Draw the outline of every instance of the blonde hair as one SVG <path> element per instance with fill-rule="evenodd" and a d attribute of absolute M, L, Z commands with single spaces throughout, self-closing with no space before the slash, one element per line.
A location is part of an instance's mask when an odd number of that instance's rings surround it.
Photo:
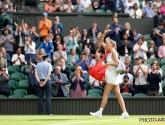
<path fill-rule="evenodd" d="M 78 68 L 80 71 L 81 75 L 84 75 L 83 71 L 81 66 L 77 66 L 76 69 Z"/>
<path fill-rule="evenodd" d="M 124 24 L 125 26 L 128 25 L 129 27 L 130 30 L 131 28 L 131 26 L 129 22 L 127 22 Z"/>
<path fill-rule="evenodd" d="M 111 37 L 108 37 L 104 40 L 106 41 L 110 41 L 110 43 L 114 46 L 112 47 L 116 47 L 116 42 L 111 39 L 109 38 Z"/>

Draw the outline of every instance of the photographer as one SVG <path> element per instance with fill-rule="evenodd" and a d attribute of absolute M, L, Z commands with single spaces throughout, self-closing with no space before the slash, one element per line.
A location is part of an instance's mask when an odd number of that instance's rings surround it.
<path fill-rule="evenodd" d="M 9 16 L 9 15 L 6 14 L 6 12 L 5 8 L 0 8 L 0 30 L 2 30 L 9 24 L 11 24 L 11 20 Z"/>
<path fill-rule="evenodd" d="M 129 15 L 130 15 L 131 18 L 141 18 L 142 16 L 142 10 L 138 8 L 138 7 L 137 3 L 134 3 Z"/>
<path fill-rule="evenodd" d="M 147 82 L 149 82 L 148 89 L 148 96 L 159 96 L 159 84 L 161 81 L 161 75 L 159 71 L 158 69 L 157 71 L 158 65 L 158 63 L 152 63 L 151 66 L 151 68 L 148 72 Z"/>
<path fill-rule="evenodd" d="M 128 93 L 132 95 L 134 95 L 133 85 L 129 83 L 129 78 L 126 74 L 123 79 L 125 79 L 122 81 L 125 81 L 121 84 L 120 85 L 120 92 L 123 93 Z"/>

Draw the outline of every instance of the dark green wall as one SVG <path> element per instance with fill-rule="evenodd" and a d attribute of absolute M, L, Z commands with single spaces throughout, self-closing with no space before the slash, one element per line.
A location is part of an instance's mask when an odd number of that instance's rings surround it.
<path fill-rule="evenodd" d="M 67 35 L 71 27 L 79 26 L 80 32 L 85 28 L 87 28 L 87 29 L 91 27 L 93 21 L 96 21 L 98 24 L 98 28 L 102 30 L 103 31 L 106 24 L 112 24 L 112 14 L 90 14 L 80 13 L 82 14 L 74 13 L 67 14 L 65 13 L 51 13 L 48 18 L 52 20 L 52 22 L 55 16 L 60 16 L 61 20 L 61 21 L 64 25 L 64 35 Z M 133 19 L 129 18 L 127 14 L 119 14 L 119 23 L 123 24 L 122 25 L 126 22 L 128 22 L 130 23 L 132 28 L 136 28 L 138 32 L 142 33 L 144 35 L 150 33 L 150 31 L 153 27 L 153 19 Z M 20 25 L 23 18 L 26 22 L 33 26 L 34 25 L 38 27 L 38 24 L 40 20 L 42 17 L 42 13 L 38 13 L 18 12 L 16 13 L 9 13 L 10 17 L 13 19 L 18 18 L 19 22 Z"/>
<path fill-rule="evenodd" d="M 88 115 L 90 111 L 97 111 L 99 108 L 101 102 L 101 98 L 52 98 L 52 114 L 59 115 Z M 163 97 L 125 97 L 124 99 L 127 110 L 128 111 L 130 115 L 161 115 L 165 114 L 165 107 L 164 109 L 165 103 L 165 98 Z M 25 114 L 23 115 L 30 114 L 37 114 L 38 109 L 37 105 L 37 99 L 23 99 L 25 98 L 19 99 L 21 98 L 17 99 L 8 98 L 4 99 L 0 98 L 0 113 L 1 115 L 12 114 Z M 104 110 L 103 114 L 108 115 L 120 115 L 122 112 L 119 105 L 117 99 L 114 97 L 110 97 L 112 98 L 109 98 L 108 102 Z M 46 107 L 44 102 L 44 104 L 44 111 Z"/>

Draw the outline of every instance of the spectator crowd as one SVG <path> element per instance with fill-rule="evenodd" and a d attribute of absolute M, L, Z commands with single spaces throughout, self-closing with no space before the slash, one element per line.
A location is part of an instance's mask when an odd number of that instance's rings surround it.
<path fill-rule="evenodd" d="M 73 97 L 100 96 L 104 90 L 105 81 L 99 81 L 88 74 L 88 69 L 97 63 L 105 53 L 105 51 L 99 41 L 104 31 L 101 31 L 98 22 L 93 20 L 91 27 L 85 28 L 80 32 L 78 26 L 71 28 L 66 36 L 63 33 L 65 27 L 61 21 L 59 16 L 55 16 L 54 20 L 50 20 L 47 12 L 54 12 L 58 11 L 71 12 L 81 12 L 90 9 L 99 9 L 103 4 L 113 12 L 118 12 L 113 15 L 112 19 L 113 23 L 111 24 L 105 24 L 105 31 L 109 30 L 106 36 L 116 41 L 116 49 L 121 59 L 126 64 L 126 70 L 121 75 L 123 81 L 120 85 L 120 90 L 122 94 L 127 94 L 133 96 L 140 93 L 150 96 L 160 96 L 163 92 L 162 90 L 165 85 L 163 81 L 165 69 L 165 36 L 164 31 L 165 25 L 163 13 L 165 4 L 159 0 L 153 2 L 145 0 L 140 5 L 138 0 L 114 0 L 112 5 L 108 2 L 95 0 L 92 2 L 89 0 L 67 0 L 65 6 L 58 0 L 55 1 L 54 6 L 52 6 L 52 0 L 49 0 L 45 5 L 42 19 L 38 22 L 38 26 L 29 26 L 28 23 L 22 20 L 22 24 L 13 23 L 17 27 L 13 30 L 7 22 L 4 26 L 0 38 L 0 94 L 9 97 L 20 87 L 24 88 L 27 92 L 28 95 L 35 95 L 41 97 L 43 88 L 47 82 L 44 82 L 45 79 L 50 80 L 51 86 L 49 89 L 45 89 L 46 93 L 50 92 L 52 97 Z M 140 18 L 145 17 L 154 19 L 154 27 L 150 30 L 148 35 L 143 35 L 135 30 L 137 29 L 131 29 L 131 25 L 128 21 L 123 25 L 120 24 L 117 13 L 129 13 L 131 18 Z M 42 61 L 45 66 L 51 65 L 43 70 L 51 72 L 51 75 L 46 77 L 43 71 L 41 74 L 39 69 L 42 69 Z M 7 4 L 12 4 L 10 0 L 6 0 L 0 3 L 0 7 L 7 3 L 6 7 L 1 9 L 1 13 L 5 12 L 8 8 Z M 27 80 L 28 84 L 22 86 L 18 83 L 22 80 Z M 13 81 L 17 82 L 16 89 L 12 86 Z M 17 80 L 13 77 L 18 75 Z M 42 80 L 38 78 L 44 76 Z M 113 91 L 109 94 L 113 96 Z M 24 78 L 21 79 L 21 74 Z M 48 97 L 49 93 L 45 95 Z"/>

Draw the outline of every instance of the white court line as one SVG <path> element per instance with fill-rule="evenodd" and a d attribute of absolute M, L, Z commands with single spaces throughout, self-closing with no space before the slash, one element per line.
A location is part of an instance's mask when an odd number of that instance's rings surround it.
<path fill-rule="evenodd" d="M 74 122 L 63 123 L 53 124 L 48 124 L 51 125 L 71 125 L 75 124 L 78 125 L 76 124 L 87 123 L 91 123 L 96 122 L 96 120 L 88 121 L 86 121 L 82 120 L 84 121 Z M 117 119 L 113 119 L 111 120 L 97 120 L 98 123 L 99 122 L 107 122 L 110 121 L 108 122 L 119 120 Z"/>

